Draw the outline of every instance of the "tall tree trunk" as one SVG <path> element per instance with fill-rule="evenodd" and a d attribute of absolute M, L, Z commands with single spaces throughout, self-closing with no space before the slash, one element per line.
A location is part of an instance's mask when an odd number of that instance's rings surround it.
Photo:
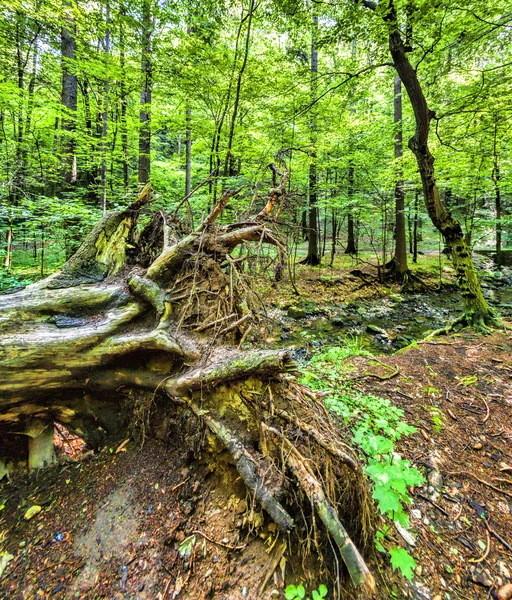
<path fill-rule="evenodd" d="M 189 196 L 191 192 L 191 180 L 192 158 L 192 141 L 191 118 L 191 109 L 190 100 L 187 96 L 186 103 L 186 128 L 185 151 L 185 196 Z M 193 227 L 193 215 L 190 203 L 187 199 L 188 220 L 191 227 Z"/>
<path fill-rule="evenodd" d="M 394 78 L 394 118 L 395 132 L 394 155 L 396 163 L 395 174 L 396 179 L 395 188 L 395 247 L 393 265 L 393 275 L 401 282 L 408 271 L 407 258 L 406 230 L 405 215 L 405 201 L 402 160 L 403 152 L 402 111 L 402 100 L 401 81 L 397 74 Z"/>
<path fill-rule="evenodd" d="M 253 15 L 255 7 L 255 0 L 251 0 L 248 15 L 248 21 L 246 35 L 244 54 L 242 64 L 238 74 L 233 109 L 232 113 L 228 138 L 228 142 L 225 159 L 223 175 L 225 179 L 230 173 L 233 160 L 232 151 L 236 122 L 238 114 L 243 77 L 247 64 L 249 53 L 251 34 L 251 30 Z"/>
<path fill-rule="evenodd" d="M 320 264 L 318 244 L 318 219 L 317 196 L 317 130 L 316 105 L 313 105 L 311 109 L 310 128 L 311 140 L 311 146 L 309 172 L 309 213 L 308 250 L 307 257 L 301 262 L 314 266 Z M 311 101 L 314 102 L 316 98 L 318 71 L 318 54 L 316 46 L 316 39 L 318 32 L 318 17 L 314 15 L 311 48 Z"/>
<path fill-rule="evenodd" d="M 151 0 L 143 0 L 142 29 L 142 55 L 141 59 L 142 85 L 140 99 L 140 121 L 139 144 L 138 175 L 138 181 L 141 186 L 150 181 L 151 165 L 151 112 L 152 90 L 152 19 Z"/>
<path fill-rule="evenodd" d="M 435 179 L 434 158 L 429 149 L 428 142 L 431 121 L 435 114 L 429 108 L 417 75 L 406 54 L 406 48 L 401 36 L 397 21 L 396 10 L 391 0 L 385 18 L 389 26 L 389 49 L 397 72 L 408 94 L 414 113 L 416 124 L 416 132 L 409 141 L 409 147 L 416 158 L 422 182 L 424 198 L 429 216 L 435 226 L 441 233 L 451 249 L 459 287 L 464 301 L 466 320 L 478 327 L 485 329 L 487 325 L 495 323 L 495 318 L 482 293 L 481 288 L 460 223 L 448 212 L 441 201 L 438 187 Z"/>
<path fill-rule="evenodd" d="M 351 203 L 353 198 L 354 190 L 354 167 L 352 162 L 350 160 L 348 170 L 348 183 L 347 192 L 350 205 L 349 206 L 349 211 L 347 217 L 347 245 L 345 250 L 345 254 L 357 254 L 357 249 L 355 231 L 355 221 L 352 213 L 353 207 Z"/>
<path fill-rule="evenodd" d="M 497 118 L 496 118 L 494 131 L 493 148 L 493 168 L 491 176 L 494 185 L 495 193 L 495 200 L 496 222 L 495 228 L 496 242 L 495 246 L 496 250 L 496 264 L 500 266 L 503 265 L 502 248 L 502 213 L 501 200 L 500 175 L 499 158 L 497 142 L 498 124 Z"/>
<path fill-rule="evenodd" d="M 415 193 L 414 211 L 413 234 L 413 261 L 416 265 L 418 254 L 418 236 L 419 214 L 419 193 L 417 189 Z"/>
<path fill-rule="evenodd" d="M 354 217 L 352 213 L 353 208 L 354 180 L 354 169 L 352 153 L 352 135 L 349 141 L 349 154 L 348 177 L 347 196 L 348 194 L 349 209 L 347 217 L 347 243 L 345 251 L 345 254 L 357 255 L 357 245 L 355 237 L 355 228 Z M 352 85 L 350 92 L 351 101 L 350 106 L 350 113 L 352 117 L 355 113 L 355 106 L 353 98 L 354 90 Z M 352 42 L 352 61 L 355 66 L 357 43 L 355 38 Z"/>
<path fill-rule="evenodd" d="M 125 14 L 125 9 L 124 4 L 121 4 L 120 9 L 121 16 L 120 20 L 119 31 L 120 61 L 121 72 L 120 91 L 121 115 L 121 138 L 122 156 L 123 178 L 123 183 L 125 190 L 128 190 L 129 186 L 128 142 L 127 107 L 126 72 L 125 42 L 124 23 L 123 18 Z"/>
<path fill-rule="evenodd" d="M 109 98 L 110 81 L 108 74 L 104 84 L 103 112 L 102 113 L 102 156 L 101 177 L 102 203 L 103 213 L 105 214 L 107 210 L 107 162 L 106 158 L 107 150 L 108 120 Z M 110 0 L 106 0 L 106 12 L 105 16 L 106 20 L 106 27 L 104 39 L 104 50 L 105 60 L 108 65 L 110 50 Z"/>
<path fill-rule="evenodd" d="M 61 93 L 61 100 L 63 108 L 63 115 L 61 121 L 61 126 L 63 133 L 62 172 L 65 187 L 75 184 L 77 179 L 77 167 L 75 147 L 76 146 L 75 137 L 77 102 L 77 78 L 74 72 L 74 65 L 76 45 L 76 28 L 70 2 L 66 0 L 65 20 L 66 24 L 61 29 L 62 82 Z"/>

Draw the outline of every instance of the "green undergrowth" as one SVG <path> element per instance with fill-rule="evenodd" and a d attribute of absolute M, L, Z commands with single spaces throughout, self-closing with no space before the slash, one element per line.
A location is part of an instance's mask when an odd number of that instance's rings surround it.
<path fill-rule="evenodd" d="M 354 445 L 359 448 L 365 464 L 364 469 L 373 486 L 373 496 L 381 513 L 385 518 L 386 525 L 379 530 L 376 537 L 377 551 L 388 552 L 393 569 L 399 569 L 404 576 L 411 580 L 416 563 L 405 549 L 390 544 L 389 533 L 395 523 L 397 527 L 409 528 L 409 518 L 403 507 L 412 502 L 407 488 L 421 484 L 424 479 L 417 469 L 395 451 L 395 442 L 401 438 L 415 432 L 415 428 L 407 424 L 403 418 L 404 412 L 386 399 L 372 394 L 366 394 L 354 388 L 349 376 L 354 367 L 346 363 L 347 358 L 357 355 L 370 355 L 356 338 L 347 342 L 344 346 L 325 349 L 315 355 L 303 370 L 302 383 L 314 390 L 331 392 L 324 397 L 327 408 L 345 422 L 352 434 Z"/>

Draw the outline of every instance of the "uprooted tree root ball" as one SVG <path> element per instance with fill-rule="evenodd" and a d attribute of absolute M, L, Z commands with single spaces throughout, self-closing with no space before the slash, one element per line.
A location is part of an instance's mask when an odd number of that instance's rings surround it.
<path fill-rule="evenodd" d="M 233 192 L 225 192 L 217 206 L 196 230 L 179 234 L 165 213 L 151 220 L 149 227 L 161 228 L 161 236 L 146 230 L 137 236 L 136 225 L 140 210 L 151 201 L 148 186 L 127 210 L 105 216 L 60 271 L 41 282 L 0 298 L 0 423 L 2 436 L 24 430 L 30 438 L 29 464 L 33 469 L 51 461 L 53 421 L 59 422 L 94 445 L 105 444 L 104 432 L 115 433 L 126 426 L 143 439 L 156 429 L 151 417 L 170 424 L 166 435 L 173 435 L 171 421 L 165 420 L 165 414 L 179 414 L 189 424 L 185 444 L 212 464 L 225 461 L 235 467 L 255 503 L 263 509 L 284 535 L 292 532 L 307 542 L 299 545 L 305 553 L 314 549 L 322 557 L 331 539 L 346 566 L 353 584 L 369 596 L 376 586 L 361 554 L 370 550 L 374 531 L 374 519 L 366 482 L 356 455 L 343 439 L 343 427 L 333 424 L 320 398 L 294 381 L 295 366 L 286 350 L 240 350 L 242 344 L 256 322 L 254 298 L 243 276 L 243 265 L 250 252 L 249 243 L 268 243 L 284 250 L 271 226 L 270 213 L 285 193 L 288 172 L 271 164 L 275 182 L 263 211 L 232 225 L 216 224 Z"/>

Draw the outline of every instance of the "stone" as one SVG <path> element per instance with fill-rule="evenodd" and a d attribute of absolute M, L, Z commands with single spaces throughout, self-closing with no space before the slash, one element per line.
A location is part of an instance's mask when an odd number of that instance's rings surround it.
<path fill-rule="evenodd" d="M 423 517 L 422 516 L 421 510 L 417 509 L 412 509 L 410 512 L 410 514 L 413 519 L 419 520 Z"/>
<path fill-rule="evenodd" d="M 367 332 L 378 334 L 379 334 L 385 337 L 389 337 L 386 331 L 383 329 L 375 325 L 371 324 L 367 324 L 366 328 Z"/>
<path fill-rule="evenodd" d="M 510 569 L 505 565 L 504 561 L 498 561 L 497 566 L 500 575 L 506 579 L 512 579 L 512 575 Z"/>
<path fill-rule="evenodd" d="M 425 585 L 416 581 L 411 582 L 412 600 L 433 600 L 430 592 L 429 588 Z"/>
<path fill-rule="evenodd" d="M 497 595 L 498 600 L 510 600 L 512 597 L 512 583 L 507 583 L 498 590 Z"/>
<path fill-rule="evenodd" d="M 474 582 L 487 587 L 492 587 L 493 581 L 490 573 L 487 569 L 479 568 L 475 565 L 471 565 L 469 569 L 469 579 Z"/>
<path fill-rule="evenodd" d="M 287 313 L 290 318 L 297 319 L 305 318 L 306 316 L 306 311 L 302 308 L 296 306 L 292 306 L 288 308 Z"/>

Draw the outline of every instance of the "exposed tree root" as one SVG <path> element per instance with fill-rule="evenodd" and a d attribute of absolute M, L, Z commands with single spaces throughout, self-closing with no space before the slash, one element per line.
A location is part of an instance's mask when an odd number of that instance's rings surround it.
<path fill-rule="evenodd" d="M 375 590 L 375 581 L 362 557 L 340 521 L 335 509 L 326 497 L 321 484 L 314 475 L 303 457 L 285 435 L 276 429 L 262 423 L 262 428 L 267 432 L 275 436 L 284 444 L 285 450 L 286 462 L 295 476 L 299 485 L 311 502 L 327 530 L 335 541 L 355 586 L 362 586 L 367 593 L 373 594 Z"/>
<path fill-rule="evenodd" d="M 493 328 L 502 329 L 510 329 L 507 325 L 498 319 L 492 311 L 490 311 L 485 315 L 470 313 L 465 313 L 444 327 L 429 332 L 419 343 L 427 342 L 440 335 L 448 335 L 454 332 L 454 331 L 457 326 L 473 328 L 476 332 L 483 334 L 490 334 Z"/>
<path fill-rule="evenodd" d="M 270 164 L 274 182 L 262 210 L 238 223 L 218 226 L 217 221 L 230 198 L 240 191 L 225 192 L 217 206 L 194 231 L 186 231 L 161 210 L 138 237 L 135 223 L 141 207 L 151 201 L 148 185 L 127 210 L 105 216 L 86 239 L 76 255 L 56 274 L 21 291 L 0 297 L 0 437 L 58 421 L 94 445 L 106 444 L 106 434 L 138 433 L 141 441 L 174 411 L 186 426 L 182 435 L 185 448 L 234 466 L 254 500 L 282 530 L 310 541 L 299 545 L 304 553 L 315 547 L 320 557 L 332 555 L 325 536 L 308 537 L 308 532 L 316 530 L 315 520 L 308 510 L 312 503 L 325 529 L 332 536 L 356 586 L 372 591 L 374 582 L 361 556 L 373 546 L 374 512 L 366 482 L 355 452 L 345 443 L 343 425 L 333 424 L 320 397 L 290 380 L 296 368 L 287 350 L 240 350 L 238 344 L 258 328 L 256 298 L 241 270 L 248 254 L 231 254 L 235 248 L 268 243 L 285 252 L 278 234 L 271 227 L 269 216 L 285 193 L 288 171 Z M 158 413 L 160 423 L 150 420 Z"/>

